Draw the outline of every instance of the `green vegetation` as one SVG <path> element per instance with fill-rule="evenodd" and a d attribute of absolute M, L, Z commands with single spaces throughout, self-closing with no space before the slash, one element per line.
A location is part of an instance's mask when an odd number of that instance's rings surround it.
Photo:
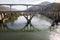
<path fill-rule="evenodd" d="M 10 13 L 12 14 L 7 14 L 8 18 L 8 22 L 14 22 L 20 15 L 17 13 Z"/>

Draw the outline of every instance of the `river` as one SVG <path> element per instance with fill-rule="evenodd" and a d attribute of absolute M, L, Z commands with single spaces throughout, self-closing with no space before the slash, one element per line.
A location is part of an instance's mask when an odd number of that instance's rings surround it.
<path fill-rule="evenodd" d="M 49 28 L 52 22 L 52 20 L 42 15 L 36 14 L 38 15 L 36 15 L 32 18 L 31 23 L 35 28 L 43 30 Z M 8 24 L 7 22 L 8 28 L 15 30 L 18 30 L 23 28 L 26 24 L 27 22 L 25 18 L 23 17 L 25 16 L 19 16 L 17 20 L 16 20 L 12 23 L 9 22 Z M 29 28 L 29 27 L 28 26 L 28 28 Z"/>
<path fill-rule="evenodd" d="M 17 20 L 14 21 L 13 23 L 9 22 L 7 23 L 7 27 L 6 28 L 4 27 L 3 30 L 1 30 L 1 32 L 0 32 L 0 40 L 60 40 L 60 29 L 59 29 L 60 27 L 58 26 L 58 28 L 50 32 L 48 28 L 50 27 L 53 20 L 52 20 L 45 16 L 42 15 L 39 15 L 39 14 L 35 15 L 31 21 L 31 24 L 36 28 L 39 29 L 40 31 L 28 31 L 26 32 L 26 31 L 22 32 L 19 31 L 20 29 L 24 28 L 25 25 L 26 25 L 27 22 L 26 19 L 24 18 L 24 16 L 19 16 Z M 28 26 L 28 30 L 30 29 L 30 26 Z M 33 27 L 31 28 L 32 29 Z M 4 30 L 6 30 L 4 31 Z M 13 31 L 13 30 L 15 30 Z M 5 29 L 4 28 L 5 28 Z"/>

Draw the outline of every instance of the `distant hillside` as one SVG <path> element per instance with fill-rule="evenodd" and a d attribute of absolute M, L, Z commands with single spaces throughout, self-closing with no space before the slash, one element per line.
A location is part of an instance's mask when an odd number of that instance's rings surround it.
<path fill-rule="evenodd" d="M 51 18 L 57 18 L 57 15 L 60 19 L 60 12 L 58 15 L 58 13 L 60 10 L 60 3 L 51 3 L 53 4 L 49 4 L 45 9 L 46 14 L 45 12 L 46 16 L 47 16 Z"/>
<path fill-rule="evenodd" d="M 43 2 L 39 5 L 47 5 L 52 3 L 46 1 L 44 2 Z"/>
<path fill-rule="evenodd" d="M 40 11 L 38 13 L 42 15 L 46 16 L 52 19 L 57 18 L 57 14 L 60 19 L 60 12 L 59 13 L 58 15 L 58 11 L 60 11 L 60 7 L 60 3 L 51 3 L 47 2 L 43 2 L 41 4 L 37 4 L 41 6 L 34 6 L 28 9 L 28 11 Z"/>
<path fill-rule="evenodd" d="M 39 4 L 36 4 L 41 6 L 33 6 L 28 9 L 28 11 L 41 11 L 45 9 L 48 4 L 50 4 L 50 2 L 43 2 Z"/>

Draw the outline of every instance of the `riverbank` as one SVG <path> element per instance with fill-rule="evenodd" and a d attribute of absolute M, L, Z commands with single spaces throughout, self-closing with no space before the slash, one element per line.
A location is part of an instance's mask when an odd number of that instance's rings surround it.
<path fill-rule="evenodd" d="M 55 29 L 56 30 L 51 31 L 50 36 L 50 40 L 60 40 L 60 25 L 56 27 L 59 27 Z"/>

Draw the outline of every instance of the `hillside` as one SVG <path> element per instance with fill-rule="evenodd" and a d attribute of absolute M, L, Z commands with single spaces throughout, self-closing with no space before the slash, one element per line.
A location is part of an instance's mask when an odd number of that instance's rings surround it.
<path fill-rule="evenodd" d="M 40 12 L 45 9 L 48 4 L 50 4 L 50 2 L 43 2 L 39 4 L 36 4 L 41 6 L 33 6 L 28 9 L 28 11 L 40 11 Z"/>
<path fill-rule="evenodd" d="M 40 11 L 38 13 L 45 16 L 49 17 L 50 19 L 54 19 L 58 17 L 60 17 L 60 14 L 58 13 L 60 10 L 60 3 L 54 3 L 44 2 L 41 4 L 37 4 L 41 6 L 34 6 L 29 8 L 28 11 Z M 45 3 L 46 3 L 46 4 L 45 5 Z M 48 4 L 47 5 L 47 3 L 48 3 Z"/>
<path fill-rule="evenodd" d="M 60 3 L 51 3 L 53 4 L 49 4 L 45 9 L 46 14 L 45 12 L 46 16 L 47 16 L 53 19 L 58 17 L 59 19 L 60 15 L 59 13 L 60 9 Z"/>

